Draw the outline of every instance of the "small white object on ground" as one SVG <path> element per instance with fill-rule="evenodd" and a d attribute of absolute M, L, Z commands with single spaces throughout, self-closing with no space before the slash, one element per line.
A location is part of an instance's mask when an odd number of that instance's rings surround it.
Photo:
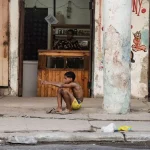
<path fill-rule="evenodd" d="M 111 133 L 112 133 L 117 129 L 115 124 L 113 123 L 111 123 L 107 126 L 103 126 L 101 129 L 102 132 Z"/>

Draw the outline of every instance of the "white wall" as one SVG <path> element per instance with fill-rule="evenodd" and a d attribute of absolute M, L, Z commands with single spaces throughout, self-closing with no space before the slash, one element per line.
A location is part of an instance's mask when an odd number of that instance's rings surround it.
<path fill-rule="evenodd" d="M 24 61 L 23 64 L 23 91 L 22 96 L 25 97 L 36 97 L 37 95 L 37 82 L 38 66 L 38 62 L 36 61 Z"/>
<path fill-rule="evenodd" d="M 9 14 L 10 20 L 9 25 L 10 33 L 10 37 L 9 54 L 9 76 L 11 92 L 11 95 L 17 95 L 18 93 L 18 50 L 19 42 L 18 44 L 19 38 L 19 4 L 18 0 L 11 0 L 9 6 L 10 7 L 9 10 Z"/>
<path fill-rule="evenodd" d="M 71 0 L 72 2 L 71 6 L 72 10 L 71 17 L 69 20 L 67 17 L 67 12 L 68 0 L 56 0 L 56 8 L 57 6 L 56 12 L 61 11 L 65 18 L 65 23 L 68 24 L 90 24 L 90 18 L 89 3 L 90 0 Z M 57 8 L 63 5 L 66 4 L 65 7 Z M 86 8 L 88 9 L 79 9 L 81 8 Z M 79 6 L 80 8 L 79 8 L 75 6 Z"/>

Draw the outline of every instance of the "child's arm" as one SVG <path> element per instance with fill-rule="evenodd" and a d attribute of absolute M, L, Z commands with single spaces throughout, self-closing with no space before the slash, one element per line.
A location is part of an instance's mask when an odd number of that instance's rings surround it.
<path fill-rule="evenodd" d="M 41 81 L 42 84 L 46 84 L 51 85 L 58 87 L 62 87 L 62 84 L 64 83 L 54 82 L 49 81 L 51 82 L 47 81 Z"/>
<path fill-rule="evenodd" d="M 40 79 L 38 80 L 41 80 L 42 85 L 43 84 L 49 84 L 57 87 L 64 88 L 71 88 L 75 87 L 75 83 L 66 84 L 58 82 L 55 82 L 43 81 Z"/>
<path fill-rule="evenodd" d="M 68 84 L 62 84 L 61 87 L 64 88 L 73 88 L 77 85 L 74 83 L 70 83 Z"/>

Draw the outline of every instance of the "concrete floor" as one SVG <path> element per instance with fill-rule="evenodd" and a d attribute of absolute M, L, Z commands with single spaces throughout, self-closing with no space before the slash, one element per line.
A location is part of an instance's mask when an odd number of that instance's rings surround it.
<path fill-rule="evenodd" d="M 40 109 L 44 110 L 55 107 L 57 106 L 56 99 L 57 98 L 39 97 L 1 97 L 0 100 L 0 108 L 7 108 L 12 109 L 10 108 L 17 109 L 21 109 L 21 111 L 23 107 L 23 109 L 42 110 Z M 77 113 L 94 113 L 103 112 L 102 107 L 103 99 L 101 98 L 85 98 L 83 103 L 82 108 L 81 110 L 77 111 Z M 131 102 L 131 112 L 147 112 L 150 108 L 150 102 L 146 102 L 148 101 L 145 99 L 137 100 L 139 99 L 132 99 Z"/>
<path fill-rule="evenodd" d="M 22 143 L 22 140 L 26 141 L 30 136 L 34 137 L 35 142 L 39 142 L 43 141 L 45 142 L 54 141 L 66 141 L 70 140 L 75 141 L 79 139 L 83 141 L 104 140 L 111 141 L 115 139 L 115 141 L 124 141 L 124 137 L 121 133 L 103 134 L 100 130 L 102 126 L 107 126 L 108 124 L 113 122 L 118 127 L 122 125 L 128 125 L 132 126 L 133 132 L 126 133 L 126 140 L 131 141 L 140 141 L 144 139 L 146 141 L 150 139 L 150 124 L 149 126 L 150 116 L 149 109 L 150 103 L 146 102 L 146 100 L 131 100 L 131 112 L 124 115 L 108 114 L 102 110 L 102 99 L 94 98 L 86 98 L 81 109 L 77 111 L 73 111 L 73 114 L 66 115 L 54 114 L 46 114 L 46 110 L 57 106 L 56 98 L 47 98 L 33 97 L 29 98 L 11 97 L 2 97 L 0 100 L 0 139 L 5 139 L 12 143 L 15 141 L 15 143 Z"/>

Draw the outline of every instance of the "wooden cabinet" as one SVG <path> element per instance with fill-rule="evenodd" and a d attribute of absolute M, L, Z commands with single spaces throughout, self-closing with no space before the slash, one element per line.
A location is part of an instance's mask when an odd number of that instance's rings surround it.
<path fill-rule="evenodd" d="M 57 82 L 62 82 L 64 77 L 65 72 L 69 71 L 73 71 L 75 73 L 76 77 L 75 81 L 79 83 L 82 87 L 84 92 L 84 97 L 89 97 L 88 80 L 89 82 L 89 51 L 69 51 L 49 50 L 45 51 L 41 50 L 40 52 L 39 50 L 38 72 L 38 79 L 42 79 L 43 80 Z M 40 81 L 38 80 L 37 95 L 41 97 L 55 97 L 57 94 L 57 87 L 50 85 L 41 85 Z M 76 66 L 75 60 L 76 62 L 76 60 L 81 62 L 79 66 Z M 59 59 L 59 65 L 57 65 L 58 60 L 57 62 L 54 61 Z"/>
<path fill-rule="evenodd" d="M 54 47 L 54 42 L 58 40 L 66 40 L 67 36 L 67 31 L 70 30 L 70 29 L 74 31 L 74 39 L 76 39 L 79 43 L 80 47 L 81 45 L 82 50 L 89 50 L 90 44 L 90 25 L 69 25 L 63 24 L 65 25 L 57 24 L 55 25 L 51 25 L 51 49 L 55 48 Z"/>

